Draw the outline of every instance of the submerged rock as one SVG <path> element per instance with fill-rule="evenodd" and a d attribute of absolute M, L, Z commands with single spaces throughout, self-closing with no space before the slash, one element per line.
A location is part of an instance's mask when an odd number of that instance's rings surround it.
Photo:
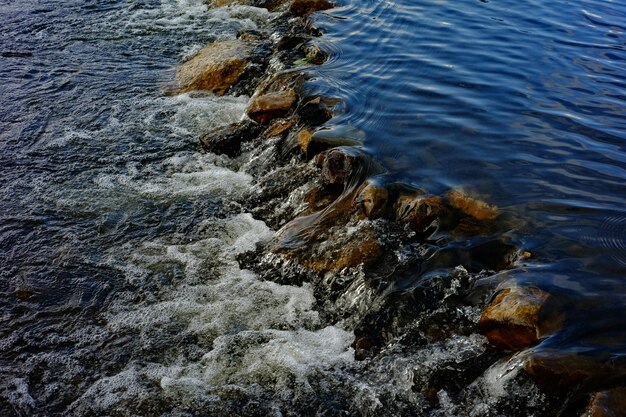
<path fill-rule="evenodd" d="M 258 45 L 237 39 L 217 42 L 208 45 L 187 61 L 181 65 L 177 72 L 176 77 L 178 84 L 178 91 L 182 93 L 197 90 L 206 90 L 218 95 L 224 95 L 232 87 L 238 83 L 247 70 L 250 62 L 258 52 L 254 47 Z"/>
<path fill-rule="evenodd" d="M 346 135 L 341 135 L 340 129 L 322 129 L 311 133 L 305 141 L 299 141 L 301 150 L 305 155 L 307 159 L 310 159 L 321 152 L 332 148 L 344 146 L 357 146 L 362 145 L 362 141 L 350 137 Z"/>
<path fill-rule="evenodd" d="M 559 310 L 556 302 L 550 294 L 535 287 L 511 287 L 503 290 L 498 293 L 488 307 L 484 310 L 480 320 L 480 326 L 481 330 L 492 344 L 505 349 L 514 350 L 519 350 L 537 343 L 542 337 L 559 329 L 563 322 L 563 316 Z"/>
<path fill-rule="evenodd" d="M 324 184 L 342 184 L 348 186 L 357 186 L 363 182 L 368 176 L 377 174 L 382 172 L 383 168 L 366 153 L 359 149 L 354 147 L 337 147 L 318 154 L 315 161 L 317 166 L 321 168 L 320 180 Z"/>
<path fill-rule="evenodd" d="M 374 219 L 386 217 L 388 211 L 387 209 L 389 198 L 389 189 L 384 185 L 370 179 L 365 184 L 355 199 L 355 203 L 359 208 L 362 214 L 369 219 Z"/>
<path fill-rule="evenodd" d="M 293 0 L 289 10 L 293 15 L 302 16 L 314 12 L 333 8 L 335 5 L 327 0 Z"/>
<path fill-rule="evenodd" d="M 312 126 L 320 126 L 332 118 L 333 114 L 332 109 L 338 102 L 338 100 L 330 97 L 314 96 L 303 99 L 297 110 L 299 116 L 303 123 Z"/>
<path fill-rule="evenodd" d="M 478 220 L 492 220 L 499 216 L 499 212 L 498 208 L 478 199 L 472 197 L 463 190 L 461 189 L 453 189 L 448 192 L 447 197 L 450 206 Z"/>
<path fill-rule="evenodd" d="M 564 352 L 560 350 L 543 348 L 529 352 L 524 363 L 524 369 L 542 389 L 552 394 L 569 394 L 573 389 L 583 387 L 587 390 L 602 390 L 612 387 L 626 384 L 626 366 L 618 360 L 602 354 L 598 355 L 589 355 L 573 352 Z"/>
<path fill-rule="evenodd" d="M 421 232 L 429 227 L 435 219 L 440 218 L 448 213 L 441 198 L 442 197 L 426 194 L 421 189 L 411 194 L 403 194 L 399 196 L 394 205 L 394 212 L 397 220 L 405 222 L 409 224 L 413 230 Z"/>
<path fill-rule="evenodd" d="M 248 120 L 231 124 L 205 134 L 200 137 L 200 141 L 204 149 L 215 154 L 225 154 L 231 157 L 238 156 L 241 150 L 242 143 L 251 141 L 259 135 L 261 128 L 257 123 Z"/>
<path fill-rule="evenodd" d="M 328 272 L 337 271 L 341 270 L 345 268 L 355 267 L 362 264 L 368 265 L 376 262 L 382 253 L 382 247 L 373 230 L 367 227 L 362 227 L 347 237 L 342 231 L 340 235 L 333 236 L 324 242 L 312 256 L 307 258 L 302 259 L 302 264 L 316 272 L 324 274 Z"/>
<path fill-rule="evenodd" d="M 588 405 L 581 417 L 626 417 L 626 387 L 619 387 L 612 389 L 594 393 L 591 397 Z"/>
<path fill-rule="evenodd" d="M 324 63 L 328 58 L 328 54 L 324 51 L 320 49 L 318 45 L 314 44 L 306 44 L 302 47 L 302 51 L 305 55 L 306 61 L 312 64 L 316 65 L 320 65 Z"/>

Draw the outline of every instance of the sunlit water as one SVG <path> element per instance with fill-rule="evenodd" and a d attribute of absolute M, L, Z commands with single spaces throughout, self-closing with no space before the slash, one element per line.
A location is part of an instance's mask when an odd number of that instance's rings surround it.
<path fill-rule="evenodd" d="M 163 92 L 178 63 L 211 40 L 233 38 L 239 29 L 265 29 L 271 16 L 266 10 L 244 7 L 210 10 L 202 0 L 125 2 L 19 1 L 0 0 L 0 196 L 0 307 L 0 410 L 2 415 L 198 415 L 284 415 L 294 403 L 332 412 L 349 402 L 352 411 L 372 415 L 383 412 L 387 400 L 406 405 L 406 414 L 419 413 L 420 400 L 412 391 L 415 366 L 432 367 L 479 353 L 487 347 L 481 336 L 457 337 L 408 355 L 391 353 L 386 361 L 362 364 L 353 360 L 351 328 L 320 320 L 311 289 L 264 282 L 240 267 L 234 258 L 274 232 L 232 202 L 252 185 L 252 178 L 228 159 L 198 152 L 197 135 L 243 117 L 248 97 L 166 97 Z M 333 54 L 325 65 L 306 70 L 314 76 L 311 88 L 343 99 L 343 112 L 328 124 L 350 124 L 366 131 L 366 146 L 397 176 L 439 194 L 456 185 L 467 186 L 521 221 L 508 235 L 534 255 L 532 262 L 491 279 L 530 282 L 562 294 L 572 305 L 566 328 L 543 344 L 560 350 L 600 351 L 619 362 L 625 353 L 624 316 L 626 136 L 626 6 L 617 2 L 355 2 L 351 1 L 314 19 L 326 32 L 319 42 Z M 486 398 L 502 395 L 504 381 L 486 388 Z M 478 397 L 475 412 L 483 410 Z"/>

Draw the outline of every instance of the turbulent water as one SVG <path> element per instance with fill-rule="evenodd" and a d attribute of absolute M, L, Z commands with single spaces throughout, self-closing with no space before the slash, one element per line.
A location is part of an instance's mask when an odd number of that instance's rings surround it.
<path fill-rule="evenodd" d="M 313 410 L 333 416 L 346 408 L 364 415 L 382 415 L 391 402 L 398 414 L 419 415 L 424 404 L 412 385 L 429 370 L 477 356 L 486 350 L 486 340 L 479 335 L 459 336 L 411 351 L 393 350 L 374 361 L 354 361 L 352 328 L 342 322 L 326 322 L 317 310 L 312 289 L 266 282 L 239 266 L 236 257 L 274 233 L 235 202 L 253 186 L 253 178 L 239 162 L 198 151 L 198 134 L 243 118 L 249 97 L 164 94 L 178 64 L 211 40 L 234 38 L 240 29 L 266 29 L 273 14 L 254 7 L 210 8 L 201 0 L 111 2 L 0 0 L 0 194 L 0 321 L 0 415 L 296 415 Z M 328 125 L 350 124 L 366 132 L 365 146 L 400 178 L 437 193 L 459 184 L 475 191 L 519 221 L 506 235 L 533 255 L 533 261 L 485 280 L 486 287 L 508 280 L 542 285 L 567 299 L 571 310 L 563 330 L 542 343 L 541 348 L 590 353 L 622 364 L 625 355 L 626 189 L 626 5 L 615 2 L 461 1 L 455 2 L 407 0 L 396 2 L 347 1 L 313 19 L 325 32 L 318 42 L 332 54 L 325 65 L 307 68 L 312 90 L 342 99 L 341 111 Z M 479 378 L 475 394 L 462 410 L 439 391 L 440 415 L 487 415 L 491 403 L 508 391 L 506 365 L 502 363 Z M 531 409 L 542 394 L 517 387 Z"/>

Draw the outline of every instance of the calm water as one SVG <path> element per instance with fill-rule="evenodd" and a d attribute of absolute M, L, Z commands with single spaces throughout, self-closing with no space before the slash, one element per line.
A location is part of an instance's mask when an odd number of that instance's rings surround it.
<path fill-rule="evenodd" d="M 147 415 L 168 408 L 174 416 L 190 410 L 211 415 L 229 415 L 232 402 L 254 399 L 242 411 L 251 415 L 255 409 L 280 410 L 284 401 L 295 396 L 303 401 L 336 391 L 359 399 L 361 408 L 376 413 L 376 398 L 411 393 L 406 364 L 427 362 L 430 357 L 401 355 L 366 369 L 353 361 L 351 329 L 319 319 L 311 289 L 263 282 L 239 267 L 234 257 L 273 233 L 231 201 L 251 187 L 252 178 L 229 160 L 197 152 L 197 136 L 204 131 L 242 118 L 248 97 L 165 97 L 163 91 L 180 61 L 211 40 L 233 38 L 239 29 L 265 29 L 271 16 L 267 11 L 244 7 L 209 10 L 202 0 L 108 2 L 0 0 L 0 308 L 0 411 L 2 415 Z M 521 221 L 507 235 L 534 255 L 532 262 L 492 278 L 489 284 L 510 279 L 542 285 L 570 302 L 569 320 L 564 330 L 542 344 L 559 350 L 598 353 L 620 365 L 626 353 L 626 209 L 626 4 L 621 2 L 407 1 L 392 2 L 344 1 L 342 6 L 314 19 L 326 31 L 320 42 L 333 56 L 324 66 L 310 69 L 313 89 L 343 99 L 343 112 L 328 124 L 350 124 L 366 131 L 366 145 L 398 177 L 439 193 L 459 184 L 474 191 Z M 437 357 L 450 357 L 483 348 L 478 338 L 468 336 L 434 348 Z"/>

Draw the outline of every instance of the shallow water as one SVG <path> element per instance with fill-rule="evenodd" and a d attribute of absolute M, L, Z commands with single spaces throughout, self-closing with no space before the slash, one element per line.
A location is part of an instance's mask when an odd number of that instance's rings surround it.
<path fill-rule="evenodd" d="M 316 310 L 312 289 L 264 282 L 238 265 L 235 257 L 273 234 L 233 201 L 251 186 L 252 177 L 228 159 L 198 152 L 198 134 L 243 117 L 248 97 L 164 96 L 177 64 L 209 41 L 234 37 L 239 29 L 264 29 L 272 15 L 265 10 L 243 7 L 210 10 L 201 0 L 123 2 L 19 1 L 0 0 L 0 98 L 0 191 L 1 333 L 0 344 L 0 409 L 3 415 L 181 415 L 280 414 L 308 403 L 331 414 L 349 402 L 354 412 L 375 416 L 391 401 L 398 413 L 418 413 L 423 401 L 411 390 L 420 370 L 463 360 L 486 350 L 485 340 L 477 335 L 462 336 L 412 352 L 392 351 L 380 361 L 358 363 L 353 360 L 353 331 L 342 323 L 325 323 Z M 566 299 L 571 310 L 564 330 L 543 342 L 542 347 L 600 354 L 619 364 L 624 358 L 625 269 L 626 96 L 625 5 L 606 2 L 441 2 L 437 1 L 351 2 L 314 18 L 326 34 L 318 41 L 333 54 L 324 66 L 308 68 L 311 89 L 343 99 L 343 111 L 329 125 L 349 124 L 366 132 L 365 146 L 397 177 L 438 193 L 462 184 L 518 220 L 505 235 L 533 254 L 532 261 L 484 280 L 487 287 L 510 279 L 543 286 Z M 471 409 L 477 415 L 507 388 L 505 379 L 487 373 Z M 442 393 L 442 415 L 463 414 Z"/>

